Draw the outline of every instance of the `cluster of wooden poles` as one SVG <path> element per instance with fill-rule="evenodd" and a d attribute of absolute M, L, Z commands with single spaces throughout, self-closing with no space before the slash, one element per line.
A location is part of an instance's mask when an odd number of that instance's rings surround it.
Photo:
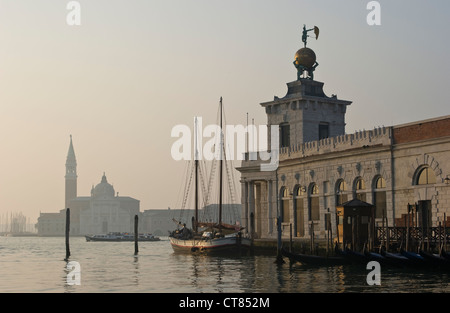
<path fill-rule="evenodd" d="M 65 244 L 66 250 L 65 261 L 68 261 L 71 254 L 70 251 L 69 235 L 70 233 L 70 208 L 66 208 L 66 216 L 65 237 Z M 134 224 L 134 255 L 137 256 L 139 251 L 138 246 L 138 215 L 135 215 Z"/>
<path fill-rule="evenodd" d="M 391 243 L 397 241 L 408 251 L 418 249 L 425 251 L 430 252 L 432 245 L 437 246 L 439 251 L 441 250 L 448 251 L 448 241 L 446 219 L 446 213 L 443 214 L 444 222 L 439 221 L 437 227 L 430 227 L 428 223 L 425 226 L 423 222 L 419 227 L 417 208 L 414 213 L 414 205 L 408 205 L 408 213 L 404 217 L 404 227 L 389 227 L 383 221 L 383 225 L 379 230 L 383 232 L 382 238 L 378 238 L 383 241 L 386 248 L 390 247 Z"/>
<path fill-rule="evenodd" d="M 326 252 L 327 256 L 331 251 L 335 251 L 333 249 L 333 241 L 331 225 L 331 222 L 328 218 L 327 222 L 326 233 Z M 314 226 L 314 222 L 310 221 L 312 222 L 309 222 L 310 228 L 310 253 L 313 255 L 318 253 L 317 248 L 315 243 Z M 290 234 L 289 241 L 289 252 L 293 251 L 293 226 L 291 222 L 289 225 Z"/>

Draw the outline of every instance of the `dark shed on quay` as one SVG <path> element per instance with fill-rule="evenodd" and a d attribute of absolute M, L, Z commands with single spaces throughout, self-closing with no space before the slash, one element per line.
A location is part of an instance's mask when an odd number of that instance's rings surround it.
<path fill-rule="evenodd" d="M 350 244 L 352 250 L 360 250 L 366 242 L 371 246 L 373 242 L 374 226 L 374 210 L 375 206 L 369 203 L 357 199 L 353 199 L 336 207 L 337 221 L 337 226 L 338 232 L 336 240 L 341 244 L 346 245 Z"/>

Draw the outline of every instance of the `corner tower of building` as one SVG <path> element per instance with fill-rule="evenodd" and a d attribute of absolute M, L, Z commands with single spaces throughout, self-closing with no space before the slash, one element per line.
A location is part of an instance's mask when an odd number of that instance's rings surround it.
<path fill-rule="evenodd" d="M 72 139 L 72 135 L 70 135 L 70 143 L 65 166 L 66 166 L 65 185 L 65 208 L 69 208 L 69 202 L 77 197 L 77 174 L 76 169 L 77 165 L 73 145 Z"/>
<path fill-rule="evenodd" d="M 338 99 L 335 94 L 330 97 L 326 96 L 323 90 L 324 83 L 309 79 L 300 79 L 296 81 L 288 83 L 288 91 L 285 97 L 281 98 L 275 97 L 273 101 L 260 103 L 265 108 L 268 120 L 267 125 L 279 125 L 280 135 L 280 147 L 285 148 L 309 142 L 337 136 L 345 134 L 345 115 L 347 107 L 352 102 Z"/>
<path fill-rule="evenodd" d="M 268 119 L 268 126 L 273 125 L 279 125 L 280 135 L 280 148 L 286 148 L 296 146 L 304 143 L 342 135 L 345 135 L 345 115 L 347 106 L 351 104 L 351 101 L 339 100 L 335 94 L 330 97 L 326 96 L 323 90 L 324 83 L 314 80 L 314 73 L 319 65 L 317 61 L 316 54 L 313 50 L 307 47 L 308 33 L 313 31 L 317 40 L 319 36 L 319 29 L 316 25 L 315 27 L 307 30 L 306 25 L 303 27 L 302 38 L 304 46 L 295 53 L 293 64 L 297 70 L 297 80 L 286 84 L 288 88 L 287 94 L 283 98 L 275 97 L 273 101 L 260 103 L 265 108 Z"/>

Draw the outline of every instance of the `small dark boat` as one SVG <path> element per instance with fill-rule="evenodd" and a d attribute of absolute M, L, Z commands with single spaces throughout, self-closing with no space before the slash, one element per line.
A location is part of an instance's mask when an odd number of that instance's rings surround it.
<path fill-rule="evenodd" d="M 401 255 L 407 258 L 411 261 L 411 265 L 421 266 L 426 264 L 424 257 L 417 253 L 401 250 Z"/>
<path fill-rule="evenodd" d="M 288 257 L 291 261 L 298 262 L 309 265 L 322 266 L 326 266 L 341 265 L 350 264 L 351 262 L 346 258 L 342 255 L 328 256 L 329 257 L 294 253 L 290 252 L 282 248 L 281 252 L 283 256 Z"/>
<path fill-rule="evenodd" d="M 442 250 L 441 255 L 442 257 L 450 261 L 450 253 L 446 252 L 447 251 Z"/>
<path fill-rule="evenodd" d="M 435 254 L 432 254 L 421 250 L 419 253 L 424 259 L 425 261 L 431 265 L 436 266 L 442 267 L 446 267 L 450 268 L 450 260 L 445 258 L 445 257 Z"/>
<path fill-rule="evenodd" d="M 371 261 L 370 258 L 363 253 L 362 253 L 346 248 L 344 251 L 343 256 L 347 258 L 350 262 L 355 263 L 362 264 L 366 264 Z"/>
<path fill-rule="evenodd" d="M 386 258 L 387 262 L 390 262 L 390 264 L 394 264 L 394 265 L 402 267 L 405 266 L 409 266 L 413 265 L 413 261 L 412 261 L 408 258 L 398 253 L 392 253 L 384 251 L 382 251 L 382 255 Z"/>
<path fill-rule="evenodd" d="M 364 255 L 368 258 L 373 261 L 384 261 L 386 258 L 380 254 L 378 253 L 368 251 L 364 251 Z"/>
<path fill-rule="evenodd" d="M 378 253 L 372 252 L 365 250 L 362 253 L 348 249 L 346 249 L 344 255 L 350 260 L 354 263 L 361 264 L 367 264 L 372 261 L 376 261 L 384 265 L 397 265 L 396 262 L 393 262 L 389 259 L 388 259 L 384 256 Z"/>
<path fill-rule="evenodd" d="M 368 261 L 376 261 L 383 265 L 385 265 L 397 267 L 401 267 L 402 265 L 402 263 L 397 259 L 393 259 L 389 258 L 384 255 L 380 253 L 372 252 L 368 251 L 364 251 L 365 256 L 370 260 Z"/>

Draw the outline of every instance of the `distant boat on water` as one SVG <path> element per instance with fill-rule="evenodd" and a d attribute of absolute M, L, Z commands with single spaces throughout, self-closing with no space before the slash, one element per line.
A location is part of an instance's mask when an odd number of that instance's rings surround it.
<path fill-rule="evenodd" d="M 136 240 L 134 234 L 130 233 L 122 233 L 112 232 L 107 234 L 87 235 L 85 237 L 87 242 L 94 241 L 113 242 L 128 241 L 132 241 Z M 139 234 L 138 237 L 138 241 L 158 241 L 161 239 L 158 237 L 154 236 L 151 234 Z"/>

